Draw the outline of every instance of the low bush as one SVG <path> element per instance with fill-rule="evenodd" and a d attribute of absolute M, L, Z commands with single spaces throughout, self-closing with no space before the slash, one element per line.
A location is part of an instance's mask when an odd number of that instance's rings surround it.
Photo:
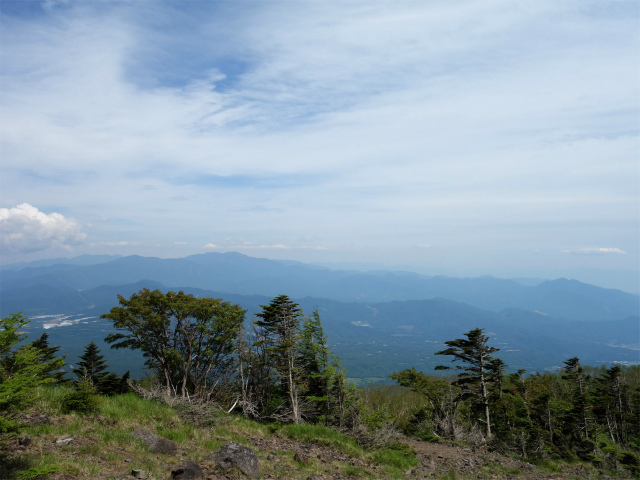
<path fill-rule="evenodd" d="M 63 413 L 68 413 L 75 412 L 81 414 L 89 414 L 97 411 L 99 403 L 98 398 L 93 388 L 92 388 L 85 383 L 78 383 L 76 390 L 67 393 L 62 399 L 62 409 Z"/>

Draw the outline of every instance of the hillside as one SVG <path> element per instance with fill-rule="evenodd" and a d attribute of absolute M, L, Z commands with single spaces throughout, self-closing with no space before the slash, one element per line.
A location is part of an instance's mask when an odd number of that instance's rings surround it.
<path fill-rule="evenodd" d="M 518 478 L 523 480 L 568 478 L 585 479 L 608 478 L 607 473 L 588 464 L 547 461 L 538 466 L 482 448 L 444 443 L 433 443 L 400 438 L 410 449 L 399 450 L 362 448 L 351 438 L 323 427 L 265 424 L 256 423 L 235 415 L 211 412 L 194 417 L 181 408 L 176 410 L 149 400 L 143 400 L 132 394 L 101 399 L 97 413 L 87 416 L 60 413 L 60 402 L 65 388 L 46 388 L 38 390 L 37 407 L 22 416 L 29 424 L 18 438 L 13 438 L 3 451 L 0 472 L 6 478 L 48 478 L 52 480 L 133 478 L 134 471 L 150 480 L 170 478 L 176 466 L 190 460 L 201 466 L 209 480 L 249 478 L 234 467 L 225 471 L 206 457 L 230 441 L 241 443 L 257 454 L 261 479 L 313 479 L 320 480 L 390 478 L 470 479 L 475 478 L 510 479 Z M 140 439 L 131 435 L 136 432 L 153 432 L 175 443 L 176 450 L 166 453 L 155 452 Z M 630 478 L 621 469 L 616 478 Z"/>

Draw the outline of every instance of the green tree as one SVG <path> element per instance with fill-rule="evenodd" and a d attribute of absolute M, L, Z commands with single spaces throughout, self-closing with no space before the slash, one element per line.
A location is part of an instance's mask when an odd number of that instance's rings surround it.
<path fill-rule="evenodd" d="M 455 418 L 459 400 L 453 393 L 451 384 L 449 381 L 425 375 L 423 372 L 419 372 L 414 368 L 413 368 L 394 373 L 389 376 L 401 386 L 405 387 L 423 396 L 427 402 L 425 412 L 432 420 L 433 425 L 432 427 L 433 431 L 436 435 L 455 439 L 456 435 L 455 430 Z"/>
<path fill-rule="evenodd" d="M 295 423 L 300 423 L 302 419 L 300 402 L 301 376 L 302 370 L 298 360 L 298 344 L 300 337 L 300 321 L 303 316 L 302 309 L 285 295 L 276 296 L 268 305 L 261 305 L 262 311 L 256 314 L 259 320 L 254 321 L 258 332 L 258 340 L 253 344 L 258 347 L 263 348 L 279 382 L 283 393 L 287 399 L 291 420 Z"/>
<path fill-rule="evenodd" d="M 108 367 L 103 355 L 100 354 L 99 348 L 93 340 L 85 347 L 83 355 L 81 355 L 74 372 L 79 379 L 86 379 L 95 387 L 99 390 L 102 382 L 107 375 L 106 371 Z"/>
<path fill-rule="evenodd" d="M 46 361 L 43 357 L 43 352 L 30 344 L 18 345 L 27 335 L 19 330 L 30 322 L 26 317 L 19 313 L 3 318 L 0 322 L 0 435 L 16 429 L 15 415 L 34 399 L 34 391 L 37 386 L 55 382 L 55 378 L 49 372 L 61 369 L 64 364 L 64 358 L 56 358 Z"/>
<path fill-rule="evenodd" d="M 305 381 L 303 396 L 312 407 L 311 417 L 321 415 L 326 417 L 329 413 L 329 390 L 332 379 L 335 372 L 330 363 L 331 354 L 317 308 L 310 315 L 303 318 L 298 349 L 299 361 Z"/>
<path fill-rule="evenodd" d="M 461 361 L 464 365 L 450 366 L 436 366 L 435 370 L 457 370 L 461 371 L 454 383 L 462 389 L 462 398 L 474 398 L 481 406 L 484 413 L 487 439 L 492 438 L 489 404 L 489 394 L 488 387 L 491 365 L 494 360 L 491 355 L 500 349 L 486 345 L 489 339 L 480 327 L 465 333 L 466 339 L 457 339 L 444 342 L 450 348 L 434 353 L 438 355 L 450 355 L 454 357 L 453 361 Z"/>
<path fill-rule="evenodd" d="M 229 379 L 233 375 L 237 337 L 242 333 L 245 310 L 240 307 L 218 299 L 199 298 L 179 292 L 169 292 L 165 294 L 158 290 L 145 289 L 127 299 L 118 295 L 120 305 L 101 317 L 111 320 L 118 333 L 108 335 L 104 340 L 112 344 L 111 348 L 127 348 L 141 350 L 147 359 L 146 365 L 157 371 L 164 380 L 167 393 L 179 393 L 184 397 L 192 394 L 208 399 L 215 393 L 225 392 Z"/>
<path fill-rule="evenodd" d="M 124 375 L 120 376 L 110 371 L 102 380 L 100 386 L 100 393 L 104 395 L 110 396 L 128 393 L 132 390 L 128 383 L 130 377 L 130 373 L 128 370 Z"/>
<path fill-rule="evenodd" d="M 39 338 L 32 342 L 33 347 L 40 352 L 40 364 L 48 364 L 46 375 L 51 376 L 57 385 L 67 383 L 68 381 L 65 377 L 65 371 L 61 368 L 55 366 L 55 362 L 51 363 L 55 359 L 57 354 L 61 347 L 59 346 L 50 347 L 48 340 L 49 336 L 45 331 Z M 59 358 L 64 358 L 67 356 L 65 355 Z"/>
<path fill-rule="evenodd" d="M 568 384 L 571 394 L 572 407 L 569 413 L 566 417 L 567 422 L 566 429 L 574 434 L 588 441 L 590 440 L 590 425 L 592 421 L 590 413 L 591 408 L 588 382 L 592 379 L 585 372 L 577 357 L 573 357 L 564 362 L 565 366 L 563 369 L 562 379 Z M 588 445 L 585 445 L 585 449 L 589 449 Z"/>

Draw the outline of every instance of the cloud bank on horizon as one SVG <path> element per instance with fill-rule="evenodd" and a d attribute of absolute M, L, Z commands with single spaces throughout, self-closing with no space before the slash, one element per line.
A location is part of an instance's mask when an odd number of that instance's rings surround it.
<path fill-rule="evenodd" d="M 3 0 L 0 4 L 0 110 L 2 262 L 24 261 L 65 248 L 76 253 L 109 253 L 178 256 L 205 251 L 239 250 L 253 255 L 313 261 L 362 261 L 423 266 L 438 271 L 546 267 L 638 269 L 639 203 L 640 25 L 637 4 L 632 0 L 433 2 L 324 2 L 30 1 Z"/>

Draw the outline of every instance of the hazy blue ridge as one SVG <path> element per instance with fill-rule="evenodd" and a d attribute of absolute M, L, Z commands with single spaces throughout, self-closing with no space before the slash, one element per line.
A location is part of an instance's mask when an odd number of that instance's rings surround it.
<path fill-rule="evenodd" d="M 60 264 L 40 267 L 30 267 L 19 270 L 3 271 L 0 280 L 0 291 L 3 314 L 15 308 L 10 296 L 26 301 L 42 286 L 83 291 L 103 285 L 126 285 L 149 279 L 171 288 L 186 286 L 230 294 L 274 296 L 284 293 L 293 298 L 312 296 L 343 301 L 370 302 L 385 302 L 444 298 L 495 312 L 510 308 L 515 308 L 572 320 L 613 320 L 639 314 L 640 308 L 640 297 L 622 291 L 602 288 L 572 280 L 553 280 L 527 286 L 518 281 L 484 277 L 472 278 L 430 277 L 404 272 L 365 272 L 328 270 L 302 264 L 254 258 L 235 253 L 208 253 L 177 259 L 162 259 L 150 257 L 131 256 L 91 265 Z M 23 309 L 31 308 L 28 302 Z M 28 289 L 36 289 L 30 294 Z"/>
<path fill-rule="evenodd" d="M 420 300 L 381 302 L 348 302 L 312 297 L 294 299 L 308 312 L 317 306 L 332 348 L 341 358 L 351 377 L 383 382 L 390 373 L 410 366 L 430 372 L 438 364 L 447 363 L 448 357 L 434 357 L 434 352 L 442 349 L 446 340 L 458 338 L 465 332 L 477 327 L 483 328 L 491 338 L 491 344 L 501 349 L 499 355 L 510 367 L 511 372 L 523 367 L 529 371 L 554 370 L 568 358 L 578 356 L 584 363 L 596 365 L 639 362 L 640 318 L 633 316 L 618 320 L 588 321 L 569 321 L 534 312 L 512 309 L 493 312 L 443 298 Z M 111 323 L 98 317 L 118 304 L 117 295 L 129 296 L 143 288 L 159 289 L 167 292 L 170 288 L 150 279 L 126 285 L 105 285 L 78 293 L 70 289 L 42 290 L 50 293 L 32 310 L 22 310 L 33 319 L 30 328 L 34 335 L 39 335 L 47 325 L 52 344 L 61 345 L 72 363 L 89 341 L 93 340 L 107 350 L 108 358 L 119 371 L 131 369 L 141 375 L 143 362 L 139 353 L 110 349 L 102 341 L 111 330 Z M 255 318 L 254 314 L 271 301 L 269 296 L 232 294 L 189 287 L 178 288 L 197 296 L 208 296 L 239 304 L 247 310 L 247 328 Z M 75 307 L 66 311 L 65 306 L 74 301 Z M 51 301 L 47 308 L 47 302 L 57 295 L 58 303 Z"/>
<path fill-rule="evenodd" d="M 108 262 L 123 257 L 120 255 L 92 255 L 86 254 L 70 258 L 43 259 L 30 262 L 22 262 L 4 265 L 0 265 L 0 271 L 8 271 L 21 270 L 25 268 L 30 268 L 43 267 L 57 265 L 81 265 L 85 266 Z"/>

